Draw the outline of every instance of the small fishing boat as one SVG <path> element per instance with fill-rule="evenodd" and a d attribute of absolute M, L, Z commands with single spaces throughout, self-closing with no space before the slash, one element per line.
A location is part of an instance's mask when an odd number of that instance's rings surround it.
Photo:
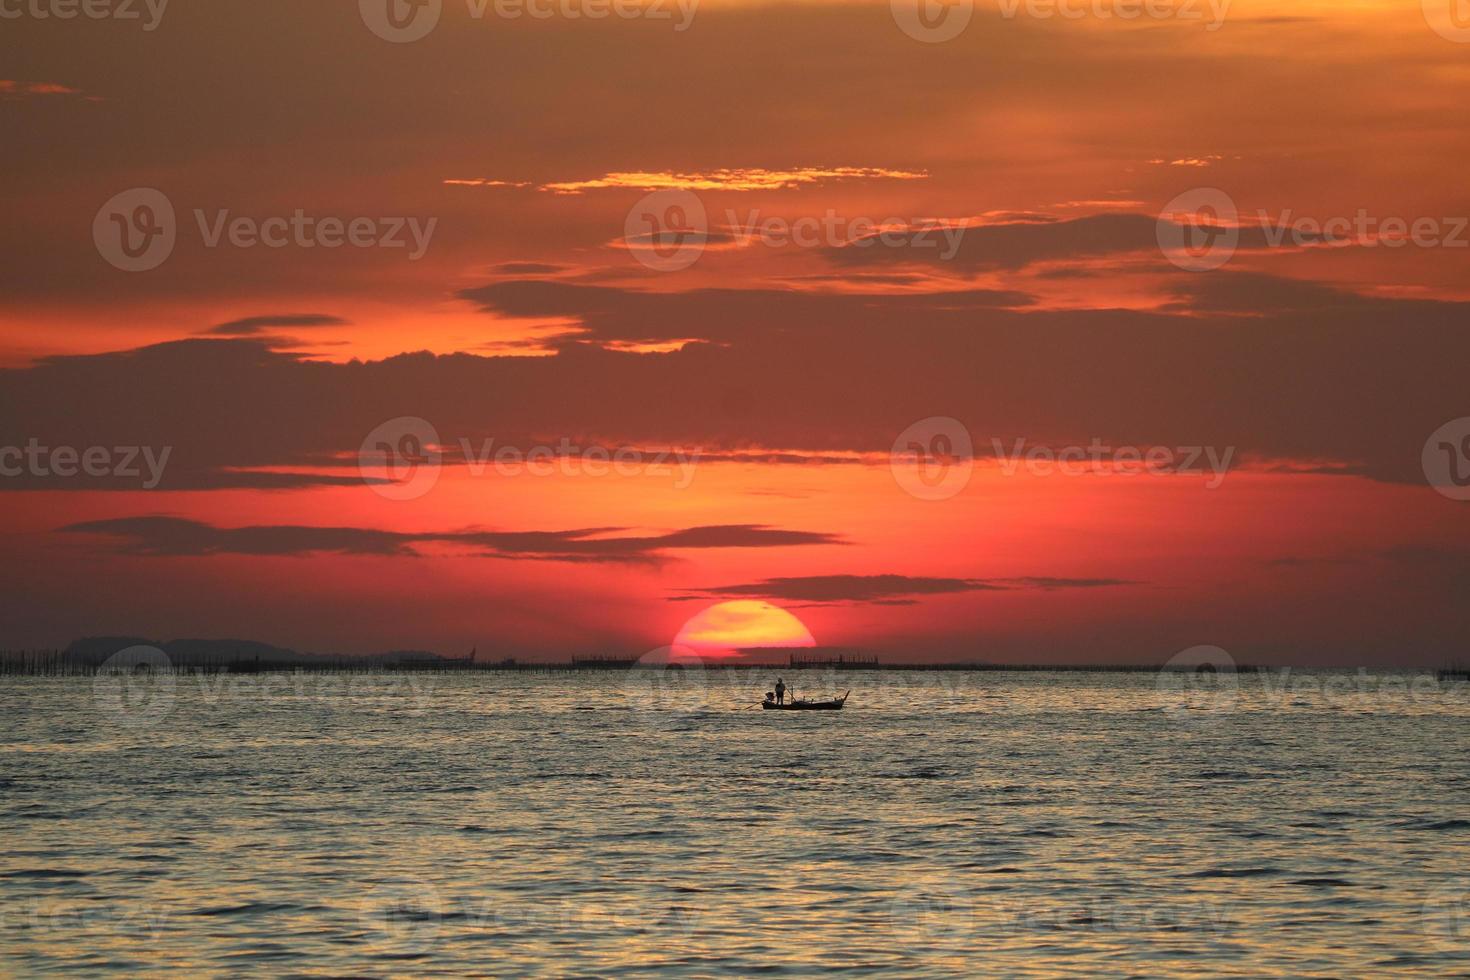
<path fill-rule="evenodd" d="M 851 690 L 845 692 L 839 697 L 828 700 L 814 700 L 800 699 L 779 703 L 769 697 L 761 703 L 761 708 L 769 710 L 841 710 Z"/>

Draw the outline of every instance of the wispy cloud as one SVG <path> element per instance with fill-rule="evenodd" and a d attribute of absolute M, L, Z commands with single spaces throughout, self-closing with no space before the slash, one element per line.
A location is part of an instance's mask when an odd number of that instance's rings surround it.
<path fill-rule="evenodd" d="M 1224 158 L 1216 153 L 1208 155 L 1185 157 L 1170 159 L 1158 158 L 1147 160 L 1149 164 L 1159 166 L 1164 165 L 1178 167 L 1207 168 Z"/>
<path fill-rule="evenodd" d="M 262 315 L 242 318 L 215 325 L 202 332 L 207 335 L 238 337 L 255 336 L 275 328 L 305 328 L 346 325 L 349 321 L 336 316 L 315 313 L 301 314 L 287 314 Z"/>
<path fill-rule="evenodd" d="M 95 97 L 87 97 L 77 88 L 53 82 L 28 82 L 0 79 L 0 99 L 15 99 L 27 97 L 68 96 L 85 98 L 91 101 L 101 101 Z"/>
<path fill-rule="evenodd" d="M 862 575 L 837 574 L 833 575 L 766 578 L 759 582 L 691 590 L 671 598 L 675 601 L 737 597 L 753 597 L 820 604 L 837 603 L 899 605 L 911 604 L 921 597 L 974 592 L 1018 591 L 1024 590 L 1043 591 L 1135 585 L 1143 583 L 1110 578 L 1013 577 L 1009 578 L 966 578 L 915 576 L 892 574 Z"/>
<path fill-rule="evenodd" d="M 1102 210 L 1135 210 L 1145 207 L 1146 202 L 1134 199 L 1082 199 L 1057 202 L 1051 206 L 1055 208 L 1095 211 Z"/>
<path fill-rule="evenodd" d="M 456 186 L 483 187 L 497 187 L 520 188 L 533 186 L 531 182 L 525 181 L 508 181 L 484 178 L 448 178 L 442 181 L 445 185 Z"/>
<path fill-rule="evenodd" d="M 656 171 L 622 171 L 606 173 L 596 177 L 539 184 L 483 178 L 454 178 L 443 180 L 446 185 L 485 187 L 522 187 L 535 186 L 537 190 L 566 195 L 574 195 L 597 189 L 629 189 L 650 191 L 667 189 L 723 191 L 749 191 L 786 189 L 841 180 L 920 180 L 929 178 L 927 172 L 874 167 L 805 167 L 792 169 L 740 168 L 690 172 Z"/>
<path fill-rule="evenodd" d="M 319 554 L 414 557 L 424 545 L 460 546 L 487 557 L 573 562 L 653 563 L 663 559 L 667 551 L 718 548 L 761 548 L 844 543 L 837 535 L 748 524 L 699 526 L 649 535 L 630 534 L 627 528 L 608 527 L 549 531 L 507 531 L 472 529 L 437 532 L 396 532 L 374 528 L 285 525 L 221 527 L 178 517 L 150 515 L 82 522 L 57 529 L 64 533 L 100 535 L 115 540 L 126 553 L 159 556 L 203 556 L 223 554 L 300 557 Z"/>

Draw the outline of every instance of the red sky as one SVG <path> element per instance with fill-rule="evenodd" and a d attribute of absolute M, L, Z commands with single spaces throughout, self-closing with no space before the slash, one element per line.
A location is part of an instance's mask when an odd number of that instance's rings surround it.
<path fill-rule="evenodd" d="M 685 29 L 658 17 L 480 17 L 451 0 L 422 39 L 396 44 L 369 29 L 373 6 L 266 2 L 168 6 L 155 23 L 26 16 L 7 22 L 0 108 L 7 158 L 0 312 L 0 465 L 8 448 L 148 448 L 161 474 L 62 475 L 28 461 L 0 475 L 0 647 L 60 646 L 79 636 L 244 637 L 326 653 L 414 647 L 527 658 L 639 653 L 670 643 L 689 618 L 719 601 L 765 600 L 796 615 L 820 645 L 865 648 L 889 660 L 1158 661 L 1202 643 L 1254 662 L 1438 664 L 1464 656 L 1470 505 L 1444 472 L 1470 472 L 1470 234 L 1465 180 L 1470 40 L 1421 3 L 1229 3 L 1217 24 L 1207 3 L 1175 5 L 1180 16 L 1119 18 L 1127 3 L 1067 4 L 1080 17 L 1036 16 L 1037 4 L 979 4 L 959 36 L 934 44 L 905 34 L 890 3 L 704 0 Z M 119 269 L 118 230 L 160 220 L 159 196 L 173 212 L 170 253 L 141 272 Z M 417 480 L 385 485 L 374 444 L 433 436 Z M 948 482 L 931 489 L 903 453 L 912 441 L 951 459 Z M 1169 250 L 1169 236 L 1212 242 L 1225 227 L 1237 244 L 1215 264 Z M 1069 472 L 1010 457 L 1071 447 L 1103 457 Z M 1203 238 L 1169 202 L 1231 204 Z M 358 221 L 370 246 L 325 247 L 320 220 Z M 560 454 L 541 474 L 494 461 L 541 445 Z M 1188 472 L 1138 472 L 1127 454 L 1194 461 Z M 693 232 L 649 241 L 644 215 Z M 589 445 L 625 453 L 618 468 L 580 454 Z M 281 247 L 244 243 L 274 226 Z"/>

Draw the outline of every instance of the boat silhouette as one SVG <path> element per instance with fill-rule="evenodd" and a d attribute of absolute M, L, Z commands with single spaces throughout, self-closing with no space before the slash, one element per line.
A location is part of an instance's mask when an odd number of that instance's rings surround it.
<path fill-rule="evenodd" d="M 779 703 L 770 694 L 761 704 L 762 708 L 768 710 L 841 710 L 851 690 L 845 692 L 839 697 L 826 700 L 816 700 L 800 699 Z"/>

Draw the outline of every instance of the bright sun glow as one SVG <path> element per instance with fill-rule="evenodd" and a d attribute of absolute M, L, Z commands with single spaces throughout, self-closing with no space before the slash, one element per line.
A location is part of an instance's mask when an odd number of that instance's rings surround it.
<path fill-rule="evenodd" d="M 688 620 L 683 626 L 674 642 L 676 647 L 687 647 L 703 653 L 765 647 L 808 647 L 816 644 L 809 630 L 791 613 L 768 602 L 757 600 L 738 600 L 720 603 L 705 609 Z"/>

